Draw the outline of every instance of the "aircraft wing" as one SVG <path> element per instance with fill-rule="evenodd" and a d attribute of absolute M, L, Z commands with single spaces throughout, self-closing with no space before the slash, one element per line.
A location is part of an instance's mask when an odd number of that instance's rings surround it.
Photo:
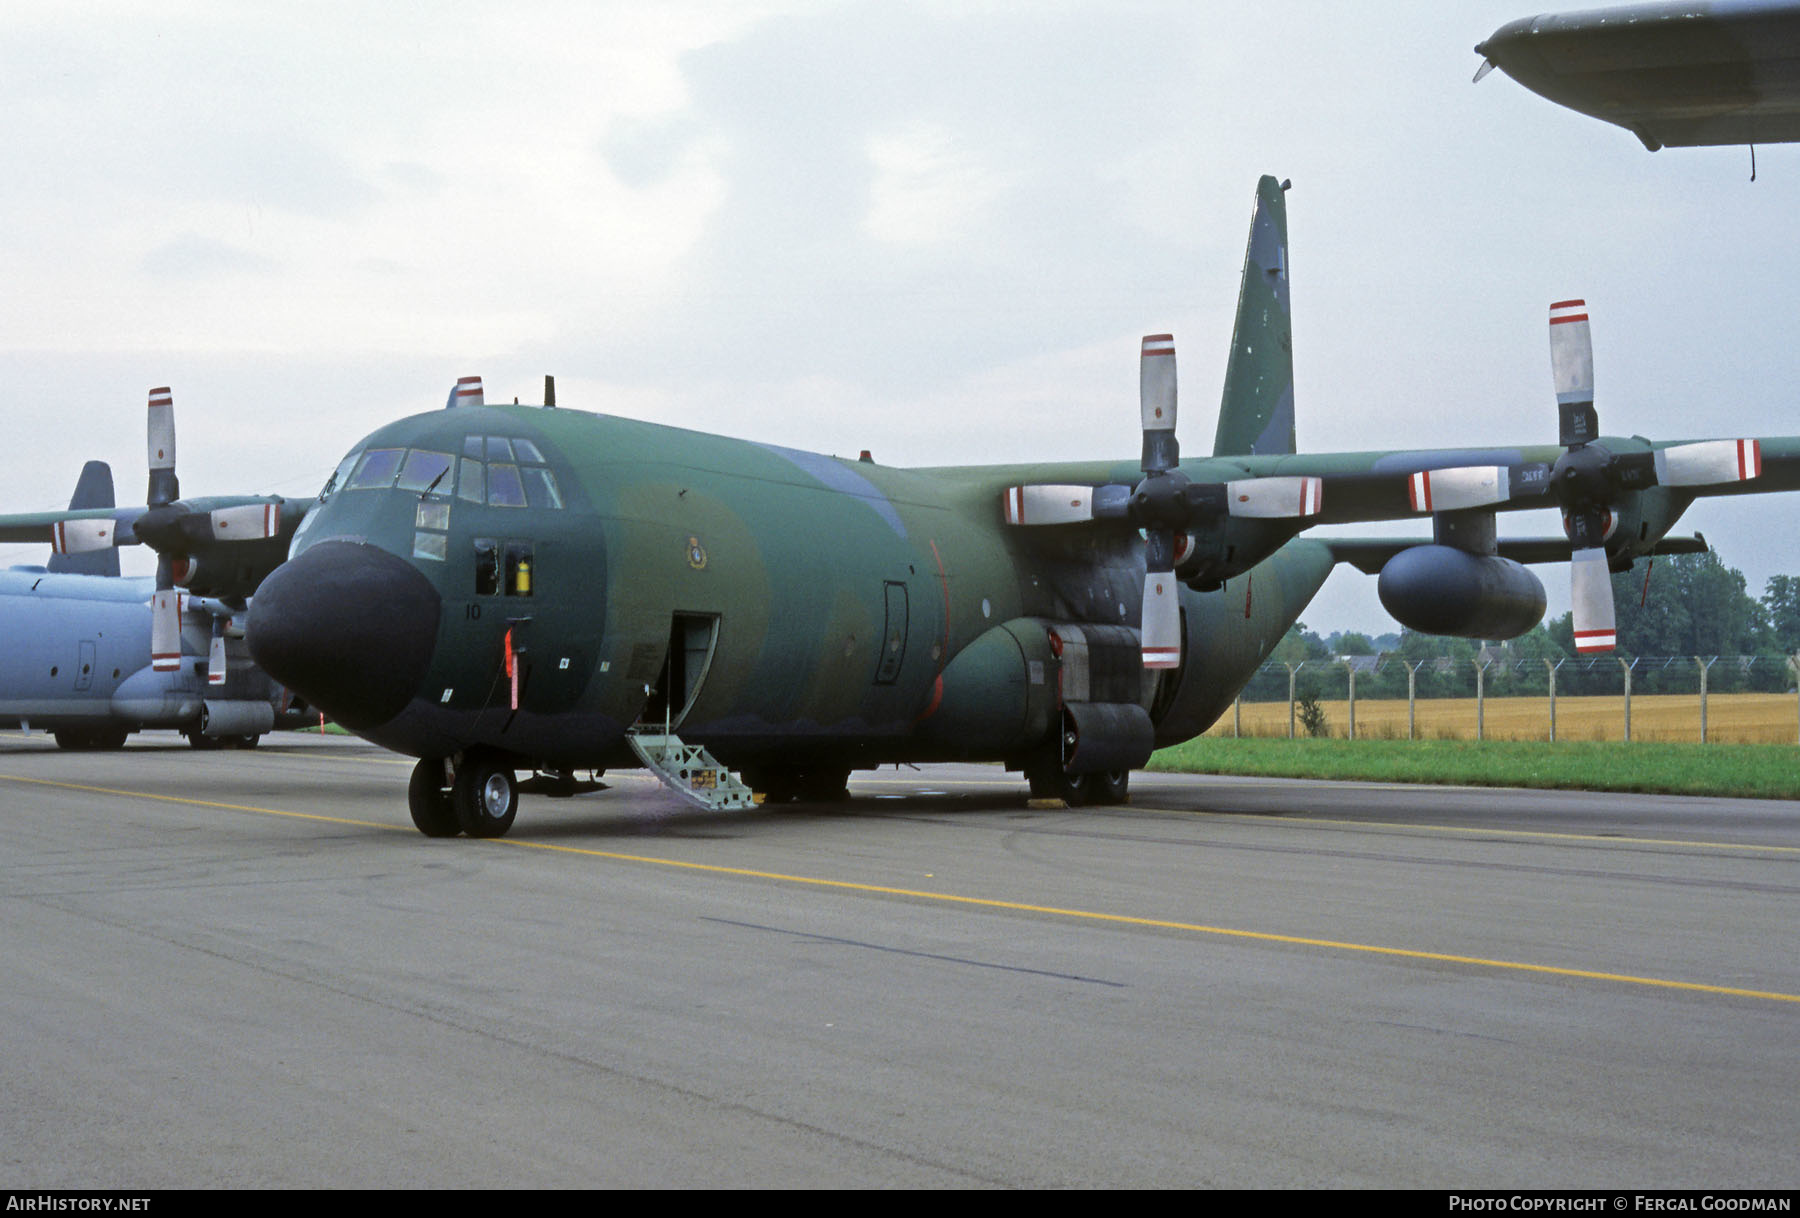
<path fill-rule="evenodd" d="M 1334 561 L 1348 564 L 1367 574 L 1379 575 L 1388 562 L 1403 551 L 1431 543 L 1428 539 L 1331 537 L 1316 539 L 1329 548 Z M 1495 545 L 1498 556 L 1518 563 L 1531 564 L 1571 561 L 1573 546 L 1567 538 L 1559 537 L 1499 539 Z M 1702 553 L 1708 548 L 1703 535 L 1697 534 L 1691 537 L 1665 537 L 1647 552 L 1655 556 Z"/>
<path fill-rule="evenodd" d="M 176 569 L 172 578 L 198 595 L 246 598 L 265 575 L 283 560 L 296 528 L 315 502 L 311 499 L 289 500 L 274 496 L 217 496 L 176 501 L 162 505 L 10 514 L 0 515 L 0 543 L 48 543 L 58 555 L 89 553 L 126 545 L 147 544 Z"/>
<path fill-rule="evenodd" d="M 114 546 L 140 544 L 132 525 L 146 510 L 142 507 L 68 510 L 0 515 L 0 543 L 49 543 L 60 553 L 81 553 Z M 61 539 L 65 536 L 75 539 L 66 546 Z"/>
<path fill-rule="evenodd" d="M 1485 57 L 1477 82 L 1494 66 L 1548 100 L 1630 130 L 1651 152 L 1663 147 L 1789 142 L 1800 140 L 1800 4 L 1784 0 L 1740 0 L 1734 4 L 1682 1 L 1539 15 L 1506 23 L 1474 49 Z"/>
<path fill-rule="evenodd" d="M 1503 511 L 1564 507 L 1567 494 L 1556 486 L 1556 472 L 1566 450 L 1553 446 L 1508 447 L 1294 455 L 1250 466 L 1258 476 L 1316 477 L 1322 484 L 1318 510 L 1308 517 L 1307 524 L 1348 524 L 1414 517 L 1475 508 Z M 1800 490 L 1800 435 L 1650 442 L 1638 437 L 1596 437 L 1586 444 L 1604 469 L 1593 480 L 1607 483 L 1593 489 L 1593 497 L 1606 501 L 1642 499 L 1642 491 L 1661 490 L 1670 501 L 1670 520 L 1696 498 Z"/>

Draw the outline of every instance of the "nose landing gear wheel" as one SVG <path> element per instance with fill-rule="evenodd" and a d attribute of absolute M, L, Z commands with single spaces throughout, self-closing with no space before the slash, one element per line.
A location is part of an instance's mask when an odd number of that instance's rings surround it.
<path fill-rule="evenodd" d="M 441 760 L 421 759 L 414 768 L 409 785 L 408 804 L 415 826 L 427 837 L 451 837 L 461 832 L 461 825 L 452 807 L 446 763 Z"/>
<path fill-rule="evenodd" d="M 471 752 L 458 768 L 450 794 L 450 802 L 463 833 L 471 837 L 486 838 L 502 836 L 511 828 L 517 809 L 517 786 L 513 770 L 484 753 Z"/>

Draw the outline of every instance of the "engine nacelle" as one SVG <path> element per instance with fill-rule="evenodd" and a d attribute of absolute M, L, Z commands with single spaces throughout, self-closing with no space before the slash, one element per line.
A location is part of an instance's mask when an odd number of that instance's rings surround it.
<path fill-rule="evenodd" d="M 200 721 L 201 734 L 214 737 L 225 736 L 261 735 L 274 729 L 274 711 L 270 702 L 241 700 L 223 701 L 208 700 L 203 703 Z"/>
<path fill-rule="evenodd" d="M 1544 586 L 1525 566 L 1506 558 L 1476 555 L 1444 545 L 1421 545 L 1404 549 L 1385 564 L 1378 579 L 1378 594 L 1385 609 L 1401 624 L 1423 633 L 1489 640 L 1511 639 L 1529 631 L 1542 620 L 1546 605 Z"/>

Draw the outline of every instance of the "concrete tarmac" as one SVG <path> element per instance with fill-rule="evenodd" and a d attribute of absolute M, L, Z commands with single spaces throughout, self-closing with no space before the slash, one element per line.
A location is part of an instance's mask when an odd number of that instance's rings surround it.
<path fill-rule="evenodd" d="M 691 808 L 637 773 L 572 801 L 526 797 L 509 838 L 428 840 L 412 831 L 404 800 L 410 762 L 344 737 L 272 736 L 255 752 L 197 753 L 154 733 L 113 754 L 62 754 L 40 736 L 0 735 L 0 1174 L 8 1188 L 616 1186 L 1295 1186 L 1796 1188 L 1800 1116 L 1800 804 L 1138 775 L 1128 808 L 1031 807 L 1022 781 L 989 766 L 859 774 L 849 804 L 714 814 Z"/>

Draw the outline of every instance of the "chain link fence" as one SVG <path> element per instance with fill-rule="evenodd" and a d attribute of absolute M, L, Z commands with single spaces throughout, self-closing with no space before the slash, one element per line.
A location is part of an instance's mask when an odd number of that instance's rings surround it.
<path fill-rule="evenodd" d="M 1263 664 L 1212 734 L 1374 736 L 1382 738 L 1724 740 L 1771 743 L 1800 741 L 1800 700 L 1795 677 L 1800 657 L 1760 656 L 1633 657 L 1616 655 L 1545 659 L 1488 652 L 1472 658 L 1437 657 L 1409 660 L 1397 653 Z"/>

